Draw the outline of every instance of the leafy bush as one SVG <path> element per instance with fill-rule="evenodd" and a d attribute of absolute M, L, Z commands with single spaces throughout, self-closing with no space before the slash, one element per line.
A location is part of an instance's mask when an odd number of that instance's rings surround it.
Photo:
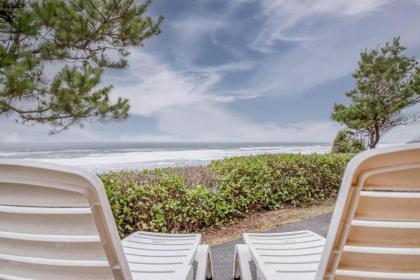
<path fill-rule="evenodd" d="M 355 133 L 349 130 L 340 130 L 337 134 L 335 139 L 334 140 L 332 148 L 332 152 L 335 153 L 358 153 L 363 151 L 367 149 L 364 142 L 355 135 Z"/>
<path fill-rule="evenodd" d="M 328 198 L 335 196 L 339 188 L 343 171 L 351 156 L 346 154 L 304 155 L 280 154 L 230 158 L 218 161 L 214 161 L 207 167 L 172 168 L 157 170 L 111 172 L 100 175 L 106 189 L 119 232 L 122 237 L 136 230 L 143 230 L 167 232 L 196 232 L 204 229 L 226 225 L 252 212 L 278 208 L 284 206 L 303 206 L 321 202 Z"/>

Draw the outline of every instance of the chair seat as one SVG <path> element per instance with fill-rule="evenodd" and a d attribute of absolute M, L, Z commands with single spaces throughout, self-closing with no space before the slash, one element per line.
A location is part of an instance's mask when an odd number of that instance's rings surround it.
<path fill-rule="evenodd" d="M 244 234 L 244 239 L 250 250 L 251 256 L 257 266 L 258 272 L 262 277 L 262 279 L 267 279 L 274 280 L 279 279 L 302 280 L 310 280 L 314 279 L 321 257 L 325 243 L 325 238 L 311 231 L 294 231 L 296 232 L 254 234 L 250 233 Z"/>
<path fill-rule="evenodd" d="M 144 232 L 135 232 L 123 240 L 122 244 L 133 279 L 151 279 L 155 280 L 182 279 L 192 279 L 192 266 L 194 262 L 196 252 L 201 240 L 201 234 L 168 234 Z"/>

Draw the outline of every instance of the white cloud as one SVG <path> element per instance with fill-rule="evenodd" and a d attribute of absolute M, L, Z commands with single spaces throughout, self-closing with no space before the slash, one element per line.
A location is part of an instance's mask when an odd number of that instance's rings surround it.
<path fill-rule="evenodd" d="M 249 45 L 254 49 L 266 53 L 271 52 L 271 48 L 274 44 L 276 40 L 290 41 L 294 42 L 308 40 L 311 34 L 290 34 L 290 29 L 301 23 L 306 24 L 306 21 L 316 16 L 331 16 L 336 17 L 364 15 L 377 11 L 381 7 L 394 0 L 354 0 L 350 1 L 346 0 L 305 0 L 299 1 L 277 0 L 261 0 L 262 13 L 266 21 L 259 36 Z"/>
<path fill-rule="evenodd" d="M 128 71 L 127 79 L 136 81 L 125 85 L 124 78 L 115 83 L 116 87 L 113 94 L 126 97 L 130 99 L 131 109 L 131 113 L 145 116 L 149 116 L 168 107 L 183 104 L 191 104 L 203 98 L 202 93 L 208 86 L 218 81 L 219 77 L 215 74 L 209 73 L 201 75 L 197 74 L 185 75 L 181 72 L 172 71 L 168 65 L 161 64 L 152 56 L 141 52 L 137 52 L 132 55 L 131 60 L 141 62 L 136 64 L 132 63 L 131 67 Z"/>
<path fill-rule="evenodd" d="M 8 130 L 0 132 L 0 142 L 22 142 L 22 138 L 14 131 L 6 131 Z"/>
<path fill-rule="evenodd" d="M 420 18 L 407 17 L 392 21 L 383 21 L 378 17 L 369 17 L 365 15 L 381 10 L 382 19 L 393 16 L 394 9 L 383 7 L 391 1 L 332 1 L 327 0 L 309 1 L 267 1 L 262 2 L 265 6 L 264 12 L 267 19 L 260 34 L 251 44 L 251 48 L 264 52 L 269 59 L 261 63 L 259 68 L 255 72 L 253 78 L 256 82 L 262 80 L 266 83 L 278 83 L 276 94 L 283 95 L 304 93 L 314 87 L 349 75 L 356 69 L 360 51 L 366 48 L 374 48 L 390 40 L 394 36 L 400 35 L 403 43 L 410 50 L 418 50 L 420 43 L 420 37 L 415 34 L 417 29 L 412 27 L 420 24 Z M 288 49 L 275 49 L 276 40 L 285 40 L 293 46 Z M 350 18 L 357 15 L 365 17 L 354 20 Z M 323 24 L 318 24 L 317 20 L 322 20 Z M 325 19 L 326 15 L 331 17 Z M 332 17 L 342 17 L 337 19 Z"/>
<path fill-rule="evenodd" d="M 119 140 L 128 141 L 286 141 L 300 141 L 304 142 L 323 141 L 329 141 L 334 137 L 337 126 L 329 121 L 316 123 L 312 122 L 295 123 L 288 126 L 281 126 L 270 123 L 255 123 L 236 115 L 225 108 L 222 103 L 232 102 L 236 100 L 257 98 L 272 90 L 276 87 L 275 83 L 260 89 L 252 88 L 226 92 L 214 92 L 210 89 L 220 81 L 224 74 L 233 71 L 246 70 L 253 66 L 246 63 L 235 63 L 222 65 L 214 67 L 204 67 L 198 68 L 191 66 L 185 71 L 176 71 L 152 55 L 141 52 L 134 52 L 131 60 L 140 62 L 134 65 L 133 63 L 126 76 L 115 79 L 117 83 L 114 95 L 129 97 L 132 106 L 131 113 L 144 116 L 154 116 L 157 121 L 157 133 L 136 135 L 132 133 L 119 136 Z"/>
<path fill-rule="evenodd" d="M 399 143 L 405 143 L 416 139 L 420 139 L 420 123 L 414 124 L 416 125 L 402 126 L 398 127 L 392 130 L 388 133 L 381 139 L 380 143 L 394 142 Z"/>
<path fill-rule="evenodd" d="M 420 122 L 417 123 L 412 125 L 402 126 L 400 126 L 395 128 L 385 135 L 381 141 L 382 142 L 397 142 L 404 143 L 408 141 L 411 141 L 415 139 L 420 139 Z M 406 113 L 411 114 L 420 114 L 420 104 L 418 104 L 405 110 Z"/>
<path fill-rule="evenodd" d="M 75 127 L 57 134 L 51 135 L 49 133 L 51 127 L 47 125 L 37 124 L 38 125 L 19 124 L 14 121 L 13 115 L 5 116 L 0 117 L 0 124 L 1 128 L 0 137 L 0 142 L 54 142 L 89 141 L 105 141 L 99 132 L 93 129 L 92 125 L 89 125 L 85 128 Z"/>
<path fill-rule="evenodd" d="M 171 29 L 176 33 L 182 35 L 182 39 L 187 42 L 184 43 L 190 44 L 196 41 L 201 37 L 211 32 L 214 32 L 223 27 L 226 26 L 227 22 L 220 18 L 215 18 L 194 16 L 190 16 L 179 20 L 172 21 L 170 24 Z"/>
<path fill-rule="evenodd" d="M 166 32 L 170 32 L 173 34 L 172 41 L 173 47 L 177 49 L 172 51 L 177 54 L 175 58 L 179 64 L 185 64 L 190 65 L 192 61 L 200 57 L 202 42 L 206 37 L 211 37 L 211 34 L 215 33 L 221 29 L 229 26 L 229 20 L 225 15 L 215 16 L 209 16 L 209 14 L 203 14 L 197 13 L 197 15 L 193 14 L 176 20 L 168 21 L 168 24 L 166 28 Z"/>
<path fill-rule="evenodd" d="M 111 95 L 130 98 L 131 114 L 150 117 L 156 122 L 158 132 L 144 131 L 137 132 L 131 131 L 121 132 L 117 135 L 111 135 L 106 125 L 90 126 L 83 130 L 76 128 L 55 136 L 47 136 L 48 127 L 42 126 L 28 127 L 0 120 L 1 127 L 0 141 L 96 141 L 100 140 L 139 141 L 260 141 L 308 142 L 321 141 L 331 142 L 339 126 L 331 121 L 315 121 L 293 122 L 288 125 L 254 121 L 246 118 L 246 112 L 230 111 L 225 104 L 239 100 L 253 99 L 270 94 L 298 94 L 315 86 L 347 75 L 355 69 L 360 49 L 374 47 L 399 34 L 410 49 L 420 45 L 420 40 L 416 27 L 420 21 L 413 19 L 395 18 L 395 24 L 377 20 L 365 29 L 354 23 L 346 25 L 342 22 L 354 18 L 362 20 L 379 10 L 392 0 L 321 0 L 311 1 L 261 0 L 261 32 L 249 46 L 264 54 L 257 57 L 257 61 L 252 62 L 253 57 L 247 57 L 248 51 L 245 46 L 222 44 L 216 46 L 237 54 L 238 62 L 212 66 L 198 66 L 193 63 L 198 55 L 213 55 L 203 53 L 204 43 L 200 39 L 224 29 L 235 33 L 232 22 L 238 19 L 228 17 L 240 5 L 254 0 L 235 0 L 228 3 L 230 11 L 215 17 L 202 12 L 173 21 L 168 17 L 167 26 L 161 36 L 172 32 L 173 50 L 170 54 L 176 62 L 160 59 L 159 50 L 134 49 L 129 59 L 130 67 L 124 71 L 108 71 L 103 79 L 105 83 L 115 85 Z M 402 142 L 418 136 L 419 126 L 399 128 L 384 137 L 384 141 Z M 230 73 L 252 70 L 252 74 L 242 81 L 235 81 L 227 88 L 220 86 Z M 314 20 L 324 20 L 328 23 L 317 31 L 311 26 Z M 282 51 L 274 50 L 281 42 L 289 43 L 294 46 Z M 258 105 L 256 112 L 264 110 L 264 106 Z M 388 9 L 384 17 L 393 12 Z M 224 40 L 222 35 L 218 40 Z"/>
<path fill-rule="evenodd" d="M 154 56 L 141 51 L 134 51 L 130 57 L 130 61 L 135 61 L 126 72 L 124 76 L 120 76 L 114 77 L 108 74 L 107 82 L 113 83 L 116 87 L 113 91 L 113 96 L 121 96 L 126 97 L 130 100 L 131 108 L 131 113 L 144 116 L 151 116 L 173 106 L 191 106 L 196 103 L 207 100 L 211 100 L 223 102 L 232 101 L 238 98 L 251 98 L 255 96 L 255 92 L 251 96 L 248 92 L 243 94 L 237 93 L 234 98 L 222 96 L 217 93 L 212 93 L 210 89 L 221 80 L 224 74 L 233 71 L 240 71 L 250 69 L 251 65 L 244 62 L 236 63 L 231 63 L 210 67 L 197 67 L 191 66 L 187 67 L 182 71 L 175 70 L 169 65 L 162 62 Z"/>
<path fill-rule="evenodd" d="M 267 141 L 290 142 L 300 141 L 304 142 L 325 141 L 329 142 L 334 136 L 338 126 L 330 121 L 322 122 L 309 122 L 294 123 L 286 126 L 282 126 L 270 123 L 256 123 L 237 116 L 211 102 L 197 104 L 193 107 L 175 107 L 160 114 L 158 124 L 158 130 L 165 134 L 175 135 L 178 140 L 189 141 Z"/>

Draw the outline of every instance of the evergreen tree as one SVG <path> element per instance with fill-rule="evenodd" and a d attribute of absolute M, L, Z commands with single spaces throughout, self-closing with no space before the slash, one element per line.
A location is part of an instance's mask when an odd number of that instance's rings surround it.
<path fill-rule="evenodd" d="M 112 102 L 109 97 L 111 86 L 99 87 L 101 75 L 106 68 L 122 68 L 127 67 L 128 47 L 142 45 L 144 40 L 159 33 L 162 19 L 153 20 L 144 14 L 152 1 L 148 0 L 142 4 L 137 4 L 135 0 L 0 0 L 0 113 L 15 117 L 19 123 L 50 123 L 56 132 L 76 124 L 82 125 L 83 120 L 96 121 L 121 120 L 127 118 L 129 107 L 128 100 L 120 98 Z"/>
<path fill-rule="evenodd" d="M 335 104 L 332 119 L 344 124 L 350 129 L 367 136 L 368 144 L 369 148 L 374 148 L 377 144 L 383 134 L 398 126 L 415 123 L 418 119 L 418 115 L 404 113 L 403 110 L 420 102 L 420 69 L 417 65 L 417 61 L 412 57 L 407 57 L 401 53 L 407 48 L 401 46 L 399 37 L 393 39 L 392 43 L 387 42 L 381 49 L 365 50 L 361 52 L 359 66 L 353 76 L 356 80 L 356 88 L 346 93 L 347 97 L 351 98 L 352 102 L 350 105 Z"/>

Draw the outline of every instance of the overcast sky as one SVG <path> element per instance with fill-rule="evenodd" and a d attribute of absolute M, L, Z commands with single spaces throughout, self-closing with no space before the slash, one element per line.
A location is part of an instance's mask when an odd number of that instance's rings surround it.
<path fill-rule="evenodd" d="M 131 49 L 128 70 L 108 71 L 103 78 L 103 84 L 114 84 L 113 96 L 129 97 L 131 106 L 131 117 L 122 123 L 88 125 L 83 129 L 75 128 L 55 136 L 48 136 L 46 126 L 24 126 L 15 124 L 13 119 L 0 118 L 0 141 L 203 141 L 331 142 L 340 126 L 329 119 L 334 102 L 348 102 L 343 94 L 354 86 L 351 74 L 356 68 L 360 51 L 365 48 L 374 48 L 397 36 L 401 36 L 401 40 L 408 48 L 408 54 L 420 58 L 420 1 L 410 0 L 304 0 L 300 1 L 272 0 L 156 0 L 149 14 L 165 16 L 161 35 L 145 42 L 144 47 Z M 383 141 L 404 142 L 420 135 L 420 125 L 394 130 Z"/>

